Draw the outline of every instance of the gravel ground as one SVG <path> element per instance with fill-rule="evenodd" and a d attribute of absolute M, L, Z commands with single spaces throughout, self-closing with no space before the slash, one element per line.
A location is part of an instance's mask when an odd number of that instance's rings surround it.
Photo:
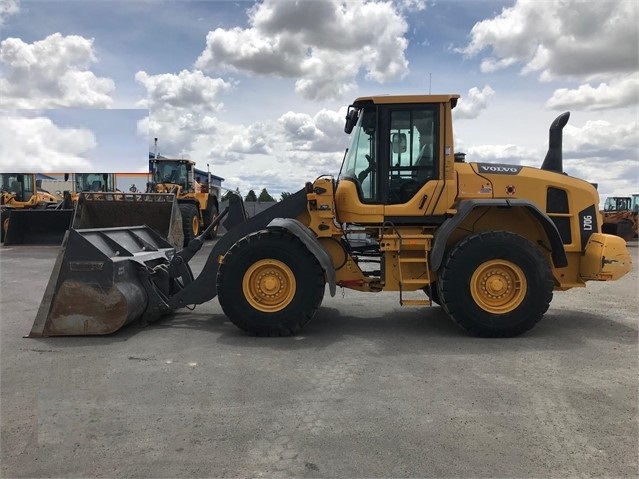
<path fill-rule="evenodd" d="M 446 317 L 441 308 L 400 307 L 396 293 L 365 294 L 345 290 L 332 299 L 327 293 L 319 313 L 300 335 L 290 338 L 249 338 L 227 321 L 216 300 L 145 328 L 128 327 L 109 337 L 23 339 L 30 329 L 55 260 L 57 247 L 3 247 L 0 256 L 1 285 L 0 358 L 1 477 L 634 477 L 638 476 L 638 301 L 637 242 L 629 244 L 636 268 L 619 282 L 591 283 L 586 288 L 557 293 L 543 322 L 525 335 L 511 339 L 481 339 L 469 337 Z"/>

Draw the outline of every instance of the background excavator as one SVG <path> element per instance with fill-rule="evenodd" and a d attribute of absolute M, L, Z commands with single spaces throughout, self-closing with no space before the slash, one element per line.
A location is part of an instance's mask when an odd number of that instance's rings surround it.
<path fill-rule="evenodd" d="M 240 197 L 232 195 L 229 206 L 197 237 L 179 251 L 149 228 L 142 226 L 93 230 L 70 229 L 62 246 L 29 337 L 108 334 L 133 321 L 152 322 L 177 309 L 206 302 L 217 296 L 224 312 L 235 325 L 255 336 L 286 336 L 297 332 L 312 318 L 322 302 L 326 287 L 333 296 L 338 286 L 369 293 L 395 291 L 401 306 L 440 305 L 457 324 L 475 336 L 510 337 L 527 332 L 543 317 L 555 292 L 585 286 L 587 281 L 618 280 L 633 266 L 624 239 L 602 233 L 598 192 L 591 183 L 562 173 L 562 131 L 570 115 L 562 113 L 550 126 L 549 149 L 540 169 L 520 165 L 466 162 L 463 154 L 454 151 L 452 114 L 459 95 L 406 95 L 359 97 L 348 109 L 344 131 L 352 137 L 338 177 L 322 176 L 260 214 L 247 218 Z M 188 263 L 202 246 L 203 237 L 223 219 L 227 232 L 215 243 L 199 275 L 195 278 Z"/>
<path fill-rule="evenodd" d="M 638 237 L 638 232 L 639 194 L 633 194 L 632 196 L 626 197 L 608 197 L 605 201 L 603 210 L 601 213 L 603 218 L 602 231 L 606 233 L 616 235 L 628 241 Z"/>

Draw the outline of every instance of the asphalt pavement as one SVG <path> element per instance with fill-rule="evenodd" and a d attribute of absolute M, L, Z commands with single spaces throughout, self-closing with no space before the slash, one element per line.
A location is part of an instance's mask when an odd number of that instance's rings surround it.
<path fill-rule="evenodd" d="M 216 299 L 143 328 L 131 325 L 107 337 L 23 338 L 31 328 L 57 254 L 58 247 L 5 247 L 0 252 L 0 370 L 1 477 L 498 477 L 638 477 L 638 365 L 638 242 L 629 244 L 635 260 L 635 270 L 618 282 L 588 283 L 588 287 L 556 293 L 546 317 L 529 333 L 513 339 L 483 339 L 466 336 L 438 307 L 400 307 L 397 293 L 368 294 L 344 290 L 331 299 L 328 290 L 318 314 L 297 336 L 289 338 L 258 338 L 247 336 L 226 319 Z M 201 268 L 210 243 L 194 265 Z"/>

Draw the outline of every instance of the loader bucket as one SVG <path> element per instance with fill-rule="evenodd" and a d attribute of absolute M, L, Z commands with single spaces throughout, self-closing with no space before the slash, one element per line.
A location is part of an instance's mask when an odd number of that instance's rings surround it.
<path fill-rule="evenodd" d="M 8 228 L 5 234 L 4 241 L 4 246 L 25 244 L 32 245 L 60 245 L 64 237 L 65 233 L 69 228 L 73 217 L 73 209 L 12 209 L 9 218 Z"/>
<path fill-rule="evenodd" d="M 146 225 L 155 231 L 177 249 L 181 249 L 184 241 L 182 219 L 176 198 L 174 194 L 148 193 L 80 193 L 72 225 L 73 229 L 88 229 Z"/>
<path fill-rule="evenodd" d="M 149 268 L 168 263 L 168 258 L 176 252 L 168 242 L 148 226 L 78 230 L 70 229 L 64 239 L 33 325 L 28 337 L 87 335 L 100 335 L 112 333 L 142 316 L 148 305 L 149 299 L 142 276 Z"/>

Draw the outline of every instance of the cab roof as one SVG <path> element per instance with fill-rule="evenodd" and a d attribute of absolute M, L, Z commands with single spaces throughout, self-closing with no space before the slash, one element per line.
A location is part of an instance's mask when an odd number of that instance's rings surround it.
<path fill-rule="evenodd" d="M 441 94 L 437 95 L 378 95 L 362 97 L 357 98 L 353 103 L 354 106 L 361 106 L 365 104 L 404 104 L 427 103 L 446 103 L 451 102 L 453 107 L 455 106 L 460 96 L 459 94 Z"/>

